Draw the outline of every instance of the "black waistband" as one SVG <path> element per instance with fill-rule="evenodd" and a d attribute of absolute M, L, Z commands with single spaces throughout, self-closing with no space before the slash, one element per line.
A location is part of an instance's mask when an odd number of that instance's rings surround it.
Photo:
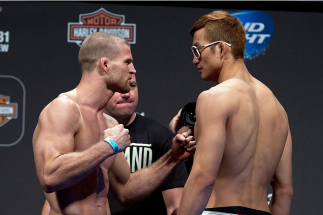
<path fill-rule="evenodd" d="M 237 214 L 250 215 L 270 215 L 270 213 L 263 211 L 258 210 L 245 207 L 239 206 L 230 206 L 228 207 L 224 207 L 210 208 L 206 208 L 205 211 L 212 211 L 221 212 Z"/>

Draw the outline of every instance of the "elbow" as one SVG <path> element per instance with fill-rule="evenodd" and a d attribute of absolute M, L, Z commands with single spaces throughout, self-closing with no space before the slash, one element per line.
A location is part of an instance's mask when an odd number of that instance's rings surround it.
<path fill-rule="evenodd" d="M 216 177 L 214 175 L 210 174 L 207 172 L 199 172 L 195 177 L 195 184 L 197 184 L 202 185 L 201 189 L 206 192 L 210 192 L 208 191 L 213 190 L 216 179 Z"/>
<path fill-rule="evenodd" d="M 44 176 L 42 180 L 40 180 L 40 183 L 41 187 L 45 193 L 52 193 L 58 190 L 55 188 L 57 187 L 54 180 L 53 181 L 52 177 L 48 176 Z"/>
<path fill-rule="evenodd" d="M 279 189 L 274 190 L 274 195 L 280 196 L 285 199 L 289 201 L 291 201 L 293 197 L 294 193 L 293 188 L 292 186 L 287 186 L 289 187 L 286 187 Z"/>
<path fill-rule="evenodd" d="M 277 183 L 274 179 L 271 183 L 272 189 L 273 187 L 273 192 L 277 194 L 278 195 L 283 196 L 291 200 L 293 197 L 294 193 L 292 183 L 291 181 L 287 183 Z"/>
<path fill-rule="evenodd" d="M 286 188 L 285 191 L 284 190 L 286 197 L 287 195 L 289 199 L 292 200 L 294 193 L 292 185 L 291 187 Z"/>
<path fill-rule="evenodd" d="M 122 206 L 128 208 L 126 207 L 130 207 L 137 202 L 140 201 L 140 198 L 135 199 L 133 198 L 128 197 L 127 194 L 126 194 L 120 190 L 118 191 L 120 192 L 115 192 L 114 190 L 110 190 L 112 193 L 114 197 Z"/>
<path fill-rule="evenodd" d="M 123 197 L 124 198 L 119 198 L 118 200 L 119 202 L 122 206 L 128 208 L 126 207 L 131 207 L 136 201 L 133 200 L 129 198 Z"/>

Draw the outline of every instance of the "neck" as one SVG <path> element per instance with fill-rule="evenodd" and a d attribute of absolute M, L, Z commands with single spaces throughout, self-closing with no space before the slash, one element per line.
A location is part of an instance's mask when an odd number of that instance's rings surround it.
<path fill-rule="evenodd" d="M 217 81 L 216 82 L 220 84 L 221 83 L 225 81 L 233 78 L 237 78 L 241 79 L 244 73 L 245 74 L 249 74 L 249 73 L 242 58 L 237 60 L 230 60 L 225 62 L 222 67 Z"/>
<path fill-rule="evenodd" d="M 94 72 L 92 73 L 83 75 L 79 84 L 76 88 L 76 96 L 80 105 L 83 105 L 88 106 L 94 109 L 101 110 L 105 107 L 109 99 L 113 96 L 113 92 L 107 88 L 107 84 L 105 83 L 104 79 L 99 77 Z"/>

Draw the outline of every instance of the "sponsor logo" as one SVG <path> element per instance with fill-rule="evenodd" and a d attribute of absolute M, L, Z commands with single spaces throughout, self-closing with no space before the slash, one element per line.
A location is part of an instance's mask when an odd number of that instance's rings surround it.
<path fill-rule="evenodd" d="M 1 95 L 0 93 L 0 127 L 1 127 L 12 119 L 16 119 L 17 117 L 17 112 L 18 104 L 16 103 L 10 103 L 10 98 L 9 96 Z"/>
<path fill-rule="evenodd" d="M 103 32 L 115 34 L 120 36 L 127 40 L 131 44 L 136 44 L 136 24 L 131 24 L 125 23 L 125 16 L 123 15 L 115 14 L 108 11 L 102 8 L 97 11 L 85 14 L 79 14 L 79 22 L 68 22 L 68 36 L 67 40 L 71 43 L 75 43 L 80 46 L 84 39 L 91 34 L 97 32 Z"/>
<path fill-rule="evenodd" d="M 265 52 L 268 47 L 272 37 L 274 28 L 273 21 L 269 14 L 262 11 L 241 11 L 237 12 L 229 13 L 233 16 L 237 17 L 243 24 L 244 28 L 246 31 L 246 37 L 247 39 L 245 51 L 245 59 L 251 60 L 255 58 L 261 54 L 265 54 Z"/>
<path fill-rule="evenodd" d="M 9 50 L 9 31 L 0 31 L 0 52 L 8 52 Z"/>
<path fill-rule="evenodd" d="M 20 142 L 24 135 L 25 129 L 25 104 L 26 92 L 24 84 L 17 78 L 13 76 L 7 75 L 0 75 L 0 137 L 1 135 L 0 147 L 9 147 L 15 145 Z"/>

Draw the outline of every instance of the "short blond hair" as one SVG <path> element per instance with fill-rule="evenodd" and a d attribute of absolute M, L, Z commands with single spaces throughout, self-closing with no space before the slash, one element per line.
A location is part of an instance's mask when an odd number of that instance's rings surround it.
<path fill-rule="evenodd" d="M 115 59 L 120 53 L 119 43 L 124 43 L 130 46 L 128 42 L 123 38 L 117 35 L 102 32 L 98 32 L 92 34 L 86 38 L 83 42 L 79 51 L 78 60 L 83 72 L 84 71 L 91 71 L 95 68 L 96 64 L 102 57 L 106 57 L 111 60 Z"/>

